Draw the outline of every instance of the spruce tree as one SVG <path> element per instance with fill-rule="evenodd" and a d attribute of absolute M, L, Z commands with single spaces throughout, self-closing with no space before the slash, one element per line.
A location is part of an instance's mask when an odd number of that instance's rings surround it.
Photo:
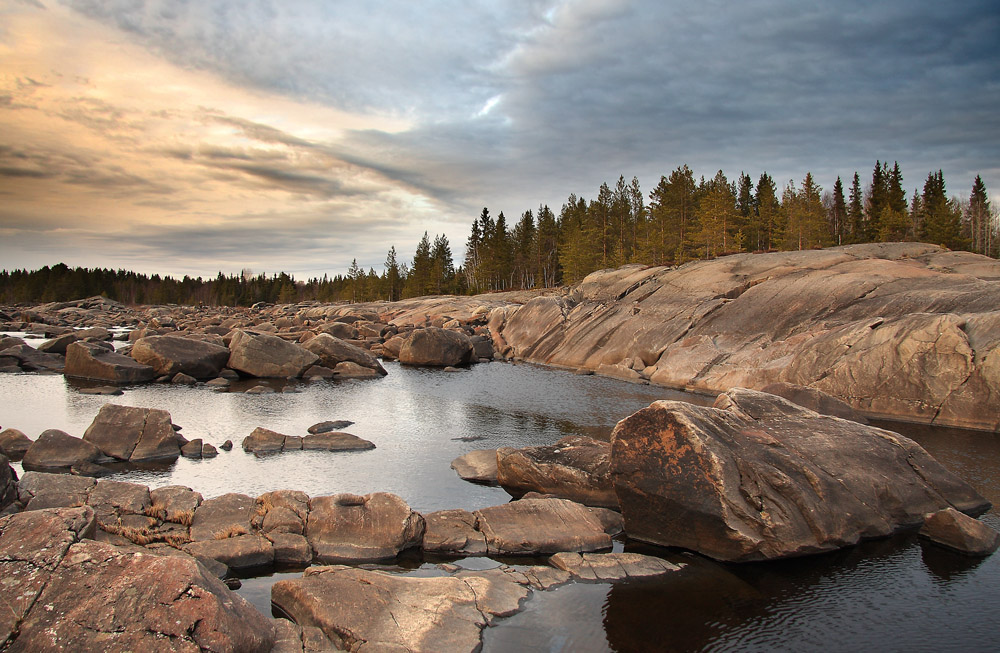
<path fill-rule="evenodd" d="M 865 242 L 865 232 L 862 189 L 861 191 L 859 174 L 855 171 L 850 191 L 847 212 L 847 217 L 849 237 L 847 242 L 854 243 L 858 243 Z"/>
<path fill-rule="evenodd" d="M 833 187 L 833 195 L 830 213 L 830 219 L 831 231 L 834 237 L 834 240 L 837 245 L 843 245 L 847 231 L 847 208 L 843 186 L 840 176 L 838 176 Z"/>

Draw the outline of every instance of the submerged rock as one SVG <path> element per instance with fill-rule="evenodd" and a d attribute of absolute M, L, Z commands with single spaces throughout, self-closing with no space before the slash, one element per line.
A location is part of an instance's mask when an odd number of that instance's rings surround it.
<path fill-rule="evenodd" d="M 719 396 L 714 409 L 661 400 L 619 422 L 612 434 L 612 477 L 629 537 L 661 545 L 687 548 L 721 560 L 736 561 L 763 560 L 832 550 L 922 523 L 924 514 L 951 506 L 973 513 L 987 509 L 990 504 L 966 483 L 944 468 L 913 441 L 891 432 L 815 413 L 774 395 L 737 388 Z"/>
<path fill-rule="evenodd" d="M 627 552 L 602 554 L 563 552 L 550 557 L 549 562 L 552 566 L 570 573 L 574 578 L 582 580 L 611 581 L 657 576 L 680 570 L 683 567 L 655 557 Z"/>

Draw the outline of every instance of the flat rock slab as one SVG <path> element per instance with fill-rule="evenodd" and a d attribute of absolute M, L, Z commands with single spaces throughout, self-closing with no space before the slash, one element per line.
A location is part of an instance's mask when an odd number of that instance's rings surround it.
<path fill-rule="evenodd" d="M 498 485 L 497 454 L 497 449 L 482 449 L 471 451 L 456 458 L 451 463 L 451 467 L 463 480 L 493 486 Z"/>
<path fill-rule="evenodd" d="M 626 552 L 598 554 L 565 552 L 552 555 L 548 561 L 553 567 L 568 572 L 574 579 L 600 581 L 617 581 L 629 579 L 657 576 L 680 570 L 683 567 L 652 556 Z"/>
<path fill-rule="evenodd" d="M 369 441 L 348 433 L 340 432 L 325 432 L 316 434 L 310 434 L 303 437 L 301 443 L 301 449 L 306 450 L 339 451 L 371 450 L 375 448 L 375 444 Z"/>
<path fill-rule="evenodd" d="M 484 534 L 489 555 L 526 555 L 549 554 L 567 551 L 580 552 L 612 548 L 612 540 L 598 516 L 581 504 L 563 499 L 523 499 L 506 504 L 480 509 L 474 513 L 480 531 Z"/>
<path fill-rule="evenodd" d="M 762 560 L 829 551 L 921 524 L 925 514 L 951 506 L 972 514 L 988 509 L 989 503 L 966 483 L 943 467 L 915 443 L 899 434 L 816 413 L 771 394 L 737 388 L 719 396 L 713 409 L 679 402 L 659 401 L 618 423 L 612 434 L 612 476 L 625 521 L 625 531 L 630 537 L 664 546 L 678 546 L 726 561 Z"/>
<path fill-rule="evenodd" d="M 334 431 L 339 431 L 354 424 L 354 422 L 347 420 L 333 420 L 320 422 L 309 427 L 306 431 L 310 434 L 324 433 Z"/>
<path fill-rule="evenodd" d="M 18 499 L 20 503 L 26 506 L 26 510 L 37 510 L 47 508 L 81 506 L 87 502 L 90 493 L 96 485 L 96 480 L 92 478 L 65 474 L 58 474 L 35 471 L 26 471 L 18 483 Z"/>
<path fill-rule="evenodd" d="M 404 549 L 420 546 L 425 528 L 424 517 L 410 509 L 407 503 L 397 496 L 389 493 L 375 493 L 363 496 L 348 494 L 312 498 L 306 528 L 306 536 L 318 561 L 325 562 L 361 562 L 391 559 Z"/>
<path fill-rule="evenodd" d="M 558 496 L 589 505 L 618 509 L 618 500 L 613 488 L 610 475 L 611 443 L 583 436 L 574 435 L 562 438 L 553 445 L 529 447 L 518 449 L 504 447 L 497 450 L 496 461 L 498 483 L 512 496 L 519 497 L 531 491 Z"/>
<path fill-rule="evenodd" d="M 926 516 L 919 534 L 922 538 L 961 554 L 972 556 L 987 556 L 995 552 L 1000 544 L 1000 533 L 981 522 L 952 508 L 948 508 Z"/>
<path fill-rule="evenodd" d="M 465 510 L 455 509 L 434 512 L 424 515 L 426 526 L 422 547 L 425 552 L 452 555 L 460 555 L 479 556 L 488 554 L 485 536 L 478 528 L 478 522 L 474 514 Z"/>
<path fill-rule="evenodd" d="M 300 625 L 319 627 L 331 640 L 341 639 L 349 650 L 379 650 L 420 652 L 459 651 L 478 651 L 481 647 L 481 632 L 496 616 L 513 614 L 530 594 L 529 588 L 496 574 L 434 577 L 410 577 L 341 566 L 310 568 L 301 579 L 278 581 L 272 588 L 272 602 Z"/>

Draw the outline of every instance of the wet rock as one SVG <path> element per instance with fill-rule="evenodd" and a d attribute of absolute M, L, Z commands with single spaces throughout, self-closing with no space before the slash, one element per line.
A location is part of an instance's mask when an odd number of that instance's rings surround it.
<path fill-rule="evenodd" d="M 507 504 L 481 509 L 475 512 L 479 530 L 485 535 L 489 555 L 527 555 L 548 554 L 566 551 L 594 551 L 610 548 L 612 544 L 611 539 L 600 520 L 585 506 L 565 499 L 524 499 Z"/>
<path fill-rule="evenodd" d="M 193 377 L 183 373 L 176 373 L 170 380 L 171 383 L 179 385 L 197 385 L 197 379 Z"/>
<path fill-rule="evenodd" d="M 436 577 L 410 577 L 340 566 L 309 568 L 301 579 L 278 581 L 272 588 L 272 602 L 299 624 L 315 624 L 332 639 L 343 636 L 345 647 L 354 650 L 421 651 L 478 651 L 481 647 L 481 631 L 498 616 L 514 614 L 530 593 L 529 589 L 497 574 Z"/>
<path fill-rule="evenodd" d="M 314 365 L 309 367 L 303 375 L 303 379 L 311 380 L 324 379 L 333 379 L 336 375 L 335 371 L 321 365 Z"/>
<path fill-rule="evenodd" d="M 245 394 L 256 395 L 270 394 L 274 394 L 275 390 L 269 386 L 261 385 L 257 385 L 245 391 Z"/>
<path fill-rule="evenodd" d="M 218 452 L 212 444 L 208 443 L 203 443 L 202 450 L 201 454 L 202 458 L 211 458 L 217 456 Z"/>
<path fill-rule="evenodd" d="M 661 575 L 680 570 L 680 566 L 655 557 L 625 552 L 604 554 L 563 552 L 550 556 L 549 563 L 554 567 L 567 572 L 578 580 L 615 581 Z"/>
<path fill-rule="evenodd" d="M 340 451 L 363 450 L 375 449 L 375 445 L 371 442 L 348 433 L 338 432 L 326 432 L 322 433 L 305 435 L 302 439 L 302 450 L 309 450 Z"/>
<path fill-rule="evenodd" d="M 456 509 L 433 512 L 424 516 L 426 525 L 422 546 L 424 552 L 450 555 L 479 556 L 488 554 L 485 535 L 477 529 L 478 523 L 475 516 L 471 512 Z"/>
<path fill-rule="evenodd" d="M 9 428 L 0 432 L 0 454 L 4 455 L 10 460 L 15 462 L 21 460 L 26 452 L 30 447 L 32 443 L 31 439 L 18 429 Z"/>
<path fill-rule="evenodd" d="M 629 537 L 665 546 L 684 547 L 721 560 L 744 561 L 786 557 L 832 550 L 922 523 L 924 514 L 952 506 L 971 513 L 986 510 L 989 503 L 912 441 L 894 433 L 812 412 L 774 395 L 737 388 L 719 396 L 714 409 L 661 400 L 619 422 L 612 435 L 612 477 Z"/>
<path fill-rule="evenodd" d="M 203 501 L 194 513 L 190 526 L 190 536 L 193 541 L 202 541 L 248 534 L 252 532 L 251 520 L 254 514 L 254 499 L 246 495 L 237 493 L 229 493 L 221 496 Z"/>
<path fill-rule="evenodd" d="M 139 363 L 127 356 L 114 352 L 94 343 L 84 342 L 75 342 L 68 345 L 64 374 L 69 377 L 97 380 L 121 384 L 144 383 L 153 380 L 156 376 L 152 367 Z"/>
<path fill-rule="evenodd" d="M 245 534 L 225 538 L 194 541 L 184 545 L 183 550 L 191 555 L 207 557 L 218 561 L 235 570 L 246 569 L 271 565 L 274 561 L 274 553 L 273 546 L 269 540 L 259 535 Z"/>
<path fill-rule="evenodd" d="M 422 516 L 415 512 L 398 496 L 381 492 L 363 496 L 344 494 L 312 498 L 306 529 L 306 536 L 318 560 L 322 562 L 360 562 L 393 559 L 401 550 L 421 545 L 425 526 Z"/>
<path fill-rule="evenodd" d="M 229 359 L 229 351 L 226 347 L 199 340 L 169 335 L 143 337 L 135 342 L 131 351 L 131 357 L 141 363 L 152 367 L 156 376 L 166 375 L 172 377 L 182 373 L 196 379 L 216 378 Z"/>
<path fill-rule="evenodd" d="M 177 458 L 180 454 L 180 443 L 172 424 L 170 414 L 165 410 L 124 406 L 113 404 L 105 404 L 85 433 L 84 440 L 97 446 L 104 454 L 116 459 L 134 462 Z"/>
<path fill-rule="evenodd" d="M 232 441 L 227 439 L 221 446 L 220 448 L 225 451 L 231 451 L 233 447 L 233 445 Z"/>
<path fill-rule="evenodd" d="M 338 364 L 334 369 L 335 377 L 340 379 L 357 378 L 375 378 L 384 375 L 376 370 L 359 365 L 351 361 L 346 361 Z"/>
<path fill-rule="evenodd" d="M 348 343 L 343 340 L 328 333 L 321 333 L 304 344 L 304 348 L 318 355 L 320 364 L 341 373 L 337 368 L 341 363 L 348 362 L 353 363 L 360 367 L 374 371 L 377 375 L 385 375 L 386 372 L 375 356 L 365 349 Z M 346 365 L 342 370 L 355 369 Z M 358 370 L 357 375 L 362 374 Z"/>
<path fill-rule="evenodd" d="M 223 389 L 227 388 L 232 384 L 229 380 L 221 377 L 217 377 L 219 378 L 212 379 L 206 382 L 206 386 L 219 389 Z"/>
<path fill-rule="evenodd" d="M 309 427 L 306 431 L 310 434 L 315 434 L 341 430 L 354 424 L 354 422 L 347 420 L 336 420 L 334 421 L 326 421 L 320 422 Z"/>
<path fill-rule="evenodd" d="M 252 433 L 243 440 L 242 445 L 244 451 L 256 453 L 268 453 L 283 451 L 286 435 L 261 427 L 256 427 Z"/>
<path fill-rule="evenodd" d="M 511 496 L 518 497 L 530 491 L 554 495 L 588 505 L 618 509 L 618 501 L 611 483 L 610 473 L 611 443 L 575 435 L 562 438 L 553 445 L 514 449 L 506 446 L 496 451 L 497 481 Z"/>
<path fill-rule="evenodd" d="M 421 329 L 415 330 L 411 336 L 403 342 L 398 355 L 399 362 L 406 364 L 443 367 L 465 365 L 473 360 L 474 348 L 471 340 L 466 334 L 434 327 Z"/>
<path fill-rule="evenodd" d="M 981 522 L 952 508 L 946 509 L 927 515 L 919 532 L 921 537 L 946 548 L 965 555 L 976 556 L 987 556 L 995 552 L 1000 544 L 1000 533 Z"/>
<path fill-rule="evenodd" d="M 250 331 L 237 330 L 229 345 L 230 353 L 228 367 L 249 376 L 260 377 L 300 377 L 304 371 L 320 360 L 317 355 L 296 344 L 284 340 L 278 336 Z"/>
<path fill-rule="evenodd" d="M 471 451 L 456 458 L 451 463 L 451 468 L 464 480 L 481 484 L 494 486 L 498 485 L 497 454 L 497 449 L 484 449 Z"/>
<path fill-rule="evenodd" d="M 22 461 L 23 469 L 40 471 L 66 469 L 87 462 L 92 463 L 104 457 L 101 450 L 91 443 L 56 429 L 48 429 L 39 435 L 24 454 Z"/>

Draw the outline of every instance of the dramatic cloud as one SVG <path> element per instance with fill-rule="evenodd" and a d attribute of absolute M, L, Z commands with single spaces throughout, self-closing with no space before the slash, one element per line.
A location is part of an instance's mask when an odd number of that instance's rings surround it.
<path fill-rule="evenodd" d="M 469 224 L 484 205 L 509 217 L 545 202 L 557 210 L 570 192 L 592 198 L 601 182 L 638 176 L 647 194 L 661 175 L 686 162 L 700 175 L 770 172 L 780 184 L 811 171 L 825 188 L 857 171 L 867 180 L 876 158 L 900 162 L 908 190 L 920 187 L 929 171 L 943 168 L 951 193 L 967 194 L 976 173 L 1000 202 L 1000 92 L 997 45 L 1000 40 L 1000 6 L 991 0 L 804 3 L 787 0 L 745 2 L 695 1 L 542 0 L 523 2 L 354 3 L 313 0 L 42 0 L 0 0 L 0 255 L 6 268 L 56 263 L 129 267 L 148 272 L 203 275 L 253 269 L 306 276 L 343 273 L 352 259 L 378 271 L 391 244 L 407 259 L 423 231 L 446 234 L 460 258 Z"/>

